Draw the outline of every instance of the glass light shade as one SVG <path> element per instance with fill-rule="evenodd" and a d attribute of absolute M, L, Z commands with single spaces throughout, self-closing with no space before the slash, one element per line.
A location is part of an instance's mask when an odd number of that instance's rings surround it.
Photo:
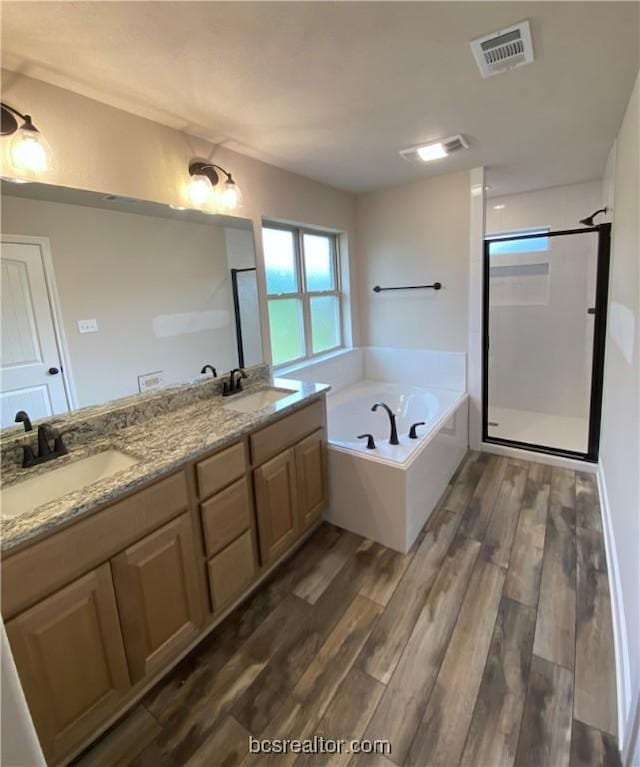
<path fill-rule="evenodd" d="M 228 210 L 234 210 L 241 206 L 242 198 L 242 192 L 234 181 L 228 179 L 224 184 L 220 196 L 220 200 L 223 207 Z"/>
<path fill-rule="evenodd" d="M 20 127 L 11 138 L 10 153 L 12 165 L 16 171 L 29 174 L 38 174 L 49 170 L 52 166 L 50 149 L 46 140 L 29 122 Z"/>
<path fill-rule="evenodd" d="M 196 206 L 200 206 L 209 200 L 212 194 L 212 187 L 208 178 L 203 175 L 195 175 L 191 177 L 189 184 L 188 192 L 191 203 Z"/>

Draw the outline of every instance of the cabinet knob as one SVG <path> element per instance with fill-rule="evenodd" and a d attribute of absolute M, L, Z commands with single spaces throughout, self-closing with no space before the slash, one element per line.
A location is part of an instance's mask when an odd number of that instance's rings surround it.
<path fill-rule="evenodd" d="M 51 375 L 55 375 L 59 374 L 60 370 L 56 367 L 51 367 L 48 369 L 48 373 Z"/>

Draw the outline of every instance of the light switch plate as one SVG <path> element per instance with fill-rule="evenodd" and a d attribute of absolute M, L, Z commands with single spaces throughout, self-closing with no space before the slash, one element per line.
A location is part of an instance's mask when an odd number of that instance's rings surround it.
<path fill-rule="evenodd" d="M 164 375 L 163 371 L 156 371 L 138 376 L 138 380 L 139 390 L 141 393 L 146 391 L 164 386 Z"/>
<path fill-rule="evenodd" d="M 98 324 L 96 318 L 90 319 L 78 320 L 78 330 L 81 334 L 98 332 Z"/>

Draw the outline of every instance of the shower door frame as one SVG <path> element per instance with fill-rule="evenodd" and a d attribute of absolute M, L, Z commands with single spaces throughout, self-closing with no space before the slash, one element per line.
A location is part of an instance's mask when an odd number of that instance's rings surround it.
<path fill-rule="evenodd" d="M 483 341 L 482 364 L 482 442 L 516 448 L 595 463 L 598 459 L 601 422 L 609 280 L 610 256 L 611 224 L 605 223 L 590 227 L 515 235 L 511 237 L 485 237 L 484 242 L 483 269 L 483 308 L 482 327 Z M 548 446 L 489 436 L 488 432 L 489 388 L 489 341 L 490 297 L 490 243 L 550 237 L 570 236 L 594 232 L 598 236 L 596 274 L 595 307 L 588 428 L 588 447 L 586 453 L 579 452 Z"/>

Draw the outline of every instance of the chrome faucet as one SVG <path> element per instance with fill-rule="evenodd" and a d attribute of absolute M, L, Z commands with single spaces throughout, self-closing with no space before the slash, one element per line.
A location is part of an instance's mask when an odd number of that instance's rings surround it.
<path fill-rule="evenodd" d="M 388 405 L 383 402 L 376 402 L 371 409 L 374 412 L 380 407 L 384 408 L 389 418 L 391 431 L 390 434 L 389 444 L 394 445 L 398 445 L 399 441 L 397 432 L 396 417 Z"/>

